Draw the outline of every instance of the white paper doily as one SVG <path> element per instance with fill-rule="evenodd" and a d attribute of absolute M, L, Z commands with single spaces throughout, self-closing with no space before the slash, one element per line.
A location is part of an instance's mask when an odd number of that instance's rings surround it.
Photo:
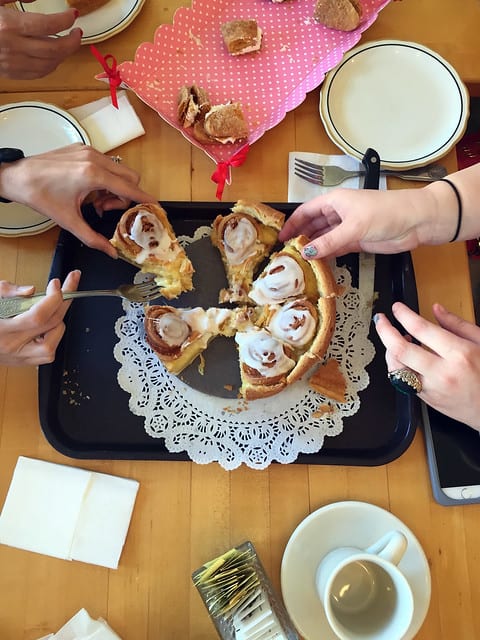
<path fill-rule="evenodd" d="M 360 406 L 359 392 L 368 386 L 369 378 L 366 368 L 375 355 L 374 346 L 368 338 L 371 310 L 362 315 L 358 309 L 367 308 L 358 289 L 352 288 L 349 269 L 334 267 L 334 273 L 340 290 L 344 292 L 337 300 L 336 328 L 326 357 L 334 357 L 339 361 L 347 381 L 347 402 L 339 403 L 323 397 L 309 388 L 306 379 L 301 380 L 273 397 L 262 400 L 249 401 L 223 398 L 208 395 L 190 387 L 176 376 L 169 374 L 147 343 L 145 337 L 143 308 L 141 304 L 123 301 L 125 315 L 116 320 L 115 331 L 119 340 L 114 349 L 114 356 L 121 365 L 118 375 L 119 385 L 130 395 L 129 406 L 134 415 L 143 416 L 145 430 L 152 438 L 164 438 L 167 450 L 171 452 L 186 452 L 192 461 L 202 464 L 216 461 L 227 470 L 235 469 L 243 463 L 252 468 L 264 469 L 273 461 L 284 463 L 294 462 L 300 453 L 316 453 L 322 448 L 325 437 L 333 437 L 343 431 L 343 418 L 355 414 Z M 184 246 L 210 233 L 210 227 L 200 227 L 192 238 L 185 236 L 178 238 Z M 319 409 L 327 404 L 331 406 L 332 412 L 319 415 Z"/>

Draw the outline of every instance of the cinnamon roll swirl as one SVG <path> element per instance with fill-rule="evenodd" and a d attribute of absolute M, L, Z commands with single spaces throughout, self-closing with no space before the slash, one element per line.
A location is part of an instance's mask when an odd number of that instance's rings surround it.
<path fill-rule="evenodd" d="M 317 332 L 318 320 L 318 312 L 314 304 L 304 298 L 285 303 L 284 305 L 277 307 L 271 307 L 269 310 L 269 316 L 265 324 L 265 326 L 274 337 L 288 344 L 298 352 L 302 352 L 308 349 L 312 342 Z"/>
<path fill-rule="evenodd" d="M 281 391 L 287 385 L 287 375 L 295 366 L 295 361 L 292 357 L 291 348 L 273 336 L 266 329 L 255 329 L 245 332 L 237 332 L 235 339 L 238 345 L 242 385 L 239 393 L 246 399 L 253 399 L 271 396 Z"/>
<path fill-rule="evenodd" d="M 309 261 L 304 260 L 301 254 L 301 248 L 309 241 L 305 236 L 299 236 L 288 241 L 282 250 L 273 254 L 266 268 L 252 284 L 249 296 L 256 304 L 281 304 L 289 300 L 304 297 L 315 302 L 321 296 L 336 297 L 336 288 L 332 273 L 327 263 L 321 259 Z"/>
<path fill-rule="evenodd" d="M 229 288 L 220 291 L 219 302 L 239 302 L 248 300 L 248 292 L 256 269 L 263 259 L 268 256 L 277 240 L 278 233 L 284 223 L 284 214 L 262 203 L 255 203 L 239 200 L 232 208 L 231 213 L 225 216 L 217 216 L 213 223 L 211 238 L 213 245 L 219 250 L 225 269 Z"/>
<path fill-rule="evenodd" d="M 193 266 L 178 241 L 164 209 L 158 205 L 150 203 L 138 205 L 126 211 L 119 220 L 113 237 L 110 241 L 122 257 L 140 268 L 142 272 L 152 273 L 160 286 L 163 297 L 170 299 L 177 297 L 181 292 L 188 291 L 193 288 L 192 280 Z"/>

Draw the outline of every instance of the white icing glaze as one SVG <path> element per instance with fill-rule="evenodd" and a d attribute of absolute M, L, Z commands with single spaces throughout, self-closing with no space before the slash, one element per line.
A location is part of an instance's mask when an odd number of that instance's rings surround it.
<path fill-rule="evenodd" d="M 278 308 L 273 314 L 268 326 L 269 331 L 277 338 L 295 347 L 299 348 L 305 346 L 313 339 L 317 325 L 316 319 L 312 314 L 309 308 L 305 308 L 302 301 L 294 300 Z"/>
<path fill-rule="evenodd" d="M 193 330 L 201 334 L 203 333 L 218 334 L 223 323 L 224 323 L 232 316 L 232 309 L 210 308 L 206 310 L 199 307 L 191 309 L 180 309 L 178 312 L 182 318 L 188 323 Z"/>
<path fill-rule="evenodd" d="M 186 341 L 190 334 L 190 328 L 186 321 L 182 319 L 179 315 L 173 312 L 162 314 L 162 315 L 154 319 L 155 330 L 163 341 L 170 347 L 179 347 Z"/>
<path fill-rule="evenodd" d="M 236 332 L 235 339 L 239 347 L 240 361 L 250 367 L 256 370 L 263 376 L 267 378 L 271 378 L 288 372 L 294 367 L 295 361 L 289 358 L 284 351 L 284 345 L 267 331 L 263 329 L 259 330 L 254 329 L 244 332 Z"/>
<path fill-rule="evenodd" d="M 213 335 L 220 334 L 222 325 L 230 319 L 235 311 L 230 309 L 212 308 L 206 310 L 199 307 L 190 309 L 177 309 L 173 312 L 165 313 L 154 319 L 155 329 L 162 340 L 168 345 L 172 347 L 179 347 L 187 340 L 192 333 L 196 333 L 201 338 L 208 339 Z"/>
<path fill-rule="evenodd" d="M 226 257 L 228 262 L 233 265 L 238 265 L 255 253 L 258 234 L 256 228 L 249 219 L 236 216 L 225 225 L 223 236 L 223 243 Z"/>
<path fill-rule="evenodd" d="M 305 289 L 305 281 L 304 274 L 300 266 L 295 259 L 287 255 L 279 255 L 272 260 L 265 271 L 253 282 L 249 297 L 258 304 L 280 304 L 292 298 L 303 294 Z"/>
<path fill-rule="evenodd" d="M 139 210 L 131 227 L 129 235 L 130 239 L 143 249 L 134 259 L 138 264 L 142 264 L 147 259 L 153 257 L 163 261 L 167 261 L 172 260 L 177 254 L 180 248 L 172 246 L 172 241 L 165 228 L 155 215 L 145 210 Z"/>

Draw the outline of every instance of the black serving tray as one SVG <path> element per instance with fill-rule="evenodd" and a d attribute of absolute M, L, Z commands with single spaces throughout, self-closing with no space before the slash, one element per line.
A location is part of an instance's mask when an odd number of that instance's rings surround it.
<path fill-rule="evenodd" d="M 67 457 L 87 459 L 134 459 L 189 460 L 187 454 L 169 453 L 162 438 L 151 438 L 144 430 L 143 418 L 135 415 L 128 409 L 129 395 L 118 386 L 117 375 L 120 366 L 113 356 L 114 345 L 118 342 L 113 325 L 123 313 L 121 298 L 93 297 L 74 300 L 66 317 L 66 330 L 53 363 L 39 367 L 39 411 L 42 430 L 52 446 Z M 407 449 L 413 438 L 419 419 L 419 407 L 417 399 L 396 392 L 387 379 L 383 347 L 371 323 L 370 338 L 375 345 L 376 355 L 367 368 L 370 378 L 370 385 L 360 393 L 361 407 L 355 415 L 345 418 L 343 431 L 340 435 L 325 439 L 322 449 L 314 454 L 299 454 L 296 463 L 351 465 L 381 465 L 395 459 Z M 136 271 L 134 267 L 120 260 L 115 261 L 98 251 L 88 248 L 68 232 L 61 231 L 51 267 L 50 277 L 64 278 L 70 270 L 78 268 L 82 270 L 81 289 L 115 288 L 121 283 L 132 282 Z M 417 310 L 416 288 L 410 253 L 376 256 L 375 291 L 379 293 L 373 309 L 390 315 L 392 301 L 400 300 Z M 215 216 L 229 211 L 233 203 L 162 202 L 177 234 L 191 236 L 199 226 L 210 225 Z M 107 237 L 111 237 L 122 211 L 109 212 L 99 219 L 91 208 L 85 208 L 84 215 L 93 228 Z M 337 260 L 351 271 L 353 287 L 358 285 L 358 254 L 351 254 Z M 288 215 L 296 208 L 294 204 L 270 203 Z M 217 305 L 217 283 L 212 281 L 214 292 L 204 306 Z M 183 296 L 174 303 L 186 307 Z"/>

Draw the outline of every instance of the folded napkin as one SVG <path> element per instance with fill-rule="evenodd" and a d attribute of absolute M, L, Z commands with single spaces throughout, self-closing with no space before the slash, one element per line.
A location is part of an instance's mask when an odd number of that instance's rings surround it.
<path fill-rule="evenodd" d="M 102 98 L 93 102 L 68 110 L 87 132 L 90 138 L 91 145 L 99 151 L 104 153 L 146 133 L 142 124 L 128 98 L 126 91 L 122 90 L 117 93 L 118 101 L 118 109 L 112 105 L 110 96 Z"/>
<path fill-rule="evenodd" d="M 38 553 L 69 560 L 76 560 L 116 569 L 126 537 L 139 485 L 137 481 L 19 456 L 0 517 L 0 543 Z"/>
<path fill-rule="evenodd" d="M 74 616 L 56 633 L 45 636 L 37 640 L 122 640 L 109 626 L 106 621 L 101 618 L 93 620 L 85 609 L 82 609 Z"/>
<path fill-rule="evenodd" d="M 330 190 L 338 187 L 358 189 L 363 185 L 363 178 L 358 177 L 350 178 L 345 181 L 336 187 L 324 187 L 312 184 L 294 174 L 294 160 L 296 158 L 321 165 L 331 166 L 332 165 L 339 166 L 347 170 L 351 170 L 356 171 L 363 167 L 362 163 L 355 159 L 347 155 L 329 155 L 296 151 L 289 153 L 288 182 L 288 202 L 304 202 Z M 386 180 L 384 176 L 380 176 L 380 189 L 386 189 Z"/>

